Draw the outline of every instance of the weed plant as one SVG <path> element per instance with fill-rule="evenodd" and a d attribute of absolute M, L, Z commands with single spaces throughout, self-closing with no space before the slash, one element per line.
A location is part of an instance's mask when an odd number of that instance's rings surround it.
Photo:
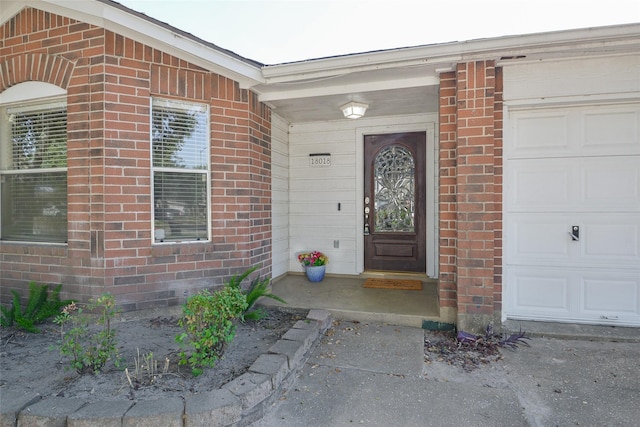
<path fill-rule="evenodd" d="M 164 375 L 168 374 L 170 361 L 168 358 L 165 358 L 161 372 L 159 369 L 159 363 L 154 357 L 153 352 L 146 353 L 141 356 L 138 348 L 137 350 L 137 356 L 134 360 L 134 367 L 132 371 L 125 367 L 125 372 L 129 385 L 133 389 L 137 389 L 141 386 L 154 384 L 156 380 Z"/>
<path fill-rule="evenodd" d="M 54 322 L 60 326 L 61 340 L 59 344 L 59 352 L 70 359 L 70 367 L 80 375 L 88 373 L 99 373 L 109 360 L 113 360 L 117 367 L 120 362 L 115 331 L 111 327 L 111 322 L 119 311 L 116 306 L 116 302 L 112 294 L 106 293 L 96 299 L 92 299 L 84 307 L 71 303 L 64 308 L 61 314 L 55 317 Z M 67 325 L 71 326 L 69 330 L 64 330 Z"/>

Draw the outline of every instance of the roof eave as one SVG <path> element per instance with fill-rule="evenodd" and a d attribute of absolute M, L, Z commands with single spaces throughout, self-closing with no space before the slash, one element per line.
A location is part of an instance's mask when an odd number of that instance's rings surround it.
<path fill-rule="evenodd" d="M 603 52 L 615 45 L 632 52 L 637 52 L 640 45 L 640 24 L 621 25 L 508 36 L 410 47 L 301 61 L 276 65 L 264 66 L 263 73 L 266 83 L 294 82 L 365 71 L 388 68 L 431 64 L 445 69 L 456 62 L 490 58 L 499 59 L 505 56 L 552 53 L 564 49 L 572 49 L 593 52 L 596 47 Z"/>
<path fill-rule="evenodd" d="M 262 64 L 242 57 L 176 28 L 110 0 L 77 1 L 73 2 L 62 0 L 3 0 L 3 6 L 0 11 L 0 23 L 4 23 L 25 7 L 31 7 L 64 16 L 104 28 L 163 51 L 213 72 L 230 78 L 238 82 L 242 88 L 249 88 L 264 81 L 261 70 Z"/>

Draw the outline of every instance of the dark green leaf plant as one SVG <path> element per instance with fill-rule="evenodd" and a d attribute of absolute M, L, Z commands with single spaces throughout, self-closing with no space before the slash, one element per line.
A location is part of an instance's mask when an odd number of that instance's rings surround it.
<path fill-rule="evenodd" d="M 29 285 L 29 295 L 26 307 L 22 308 L 20 295 L 15 291 L 11 291 L 13 295 L 12 305 L 9 307 L 0 307 L 0 325 L 4 327 L 9 327 L 14 325 L 26 331 L 33 333 L 40 332 L 36 325 L 60 313 L 61 309 L 72 301 L 68 300 L 61 301 L 59 296 L 62 285 L 57 285 L 49 295 L 49 285 L 39 285 L 32 281 Z"/>
<path fill-rule="evenodd" d="M 246 320 L 259 320 L 265 317 L 267 312 L 262 308 L 254 308 L 257 301 L 262 297 L 269 298 L 287 305 L 287 302 L 282 298 L 269 292 L 269 288 L 270 278 L 261 279 L 259 275 L 252 280 L 248 289 L 241 291 L 245 294 L 247 302 L 247 307 L 241 317 L 243 321 Z M 234 287 L 242 289 L 241 284 L 247 277 L 257 269 L 257 267 L 253 267 L 239 275 L 234 275 L 229 281 L 228 286 Z"/>

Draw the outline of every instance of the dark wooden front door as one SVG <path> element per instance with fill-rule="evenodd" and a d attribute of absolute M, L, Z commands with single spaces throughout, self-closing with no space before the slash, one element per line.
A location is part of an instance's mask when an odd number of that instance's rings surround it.
<path fill-rule="evenodd" d="M 426 222 L 425 153 L 426 135 L 421 132 L 365 136 L 364 145 L 365 167 L 364 210 L 365 270 L 403 271 L 410 272 L 426 272 L 426 243 L 425 226 Z"/>

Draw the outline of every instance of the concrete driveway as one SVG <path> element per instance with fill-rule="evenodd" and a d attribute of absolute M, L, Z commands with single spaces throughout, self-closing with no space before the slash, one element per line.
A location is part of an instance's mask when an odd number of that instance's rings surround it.
<path fill-rule="evenodd" d="M 254 427 L 281 426 L 493 426 L 636 426 L 640 424 L 640 331 L 632 330 L 631 335 L 639 338 L 638 342 L 615 342 L 533 337 L 530 347 L 523 347 L 515 351 L 503 350 L 503 360 L 489 364 L 469 373 L 442 362 L 426 363 L 423 349 L 424 331 L 418 328 L 372 323 L 337 321 L 313 352 L 293 385 Z"/>

